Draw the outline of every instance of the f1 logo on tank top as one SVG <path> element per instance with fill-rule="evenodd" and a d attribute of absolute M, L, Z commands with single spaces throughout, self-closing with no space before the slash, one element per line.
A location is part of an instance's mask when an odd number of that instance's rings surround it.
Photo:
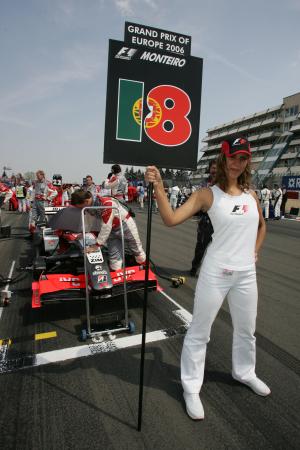
<path fill-rule="evenodd" d="M 229 214 L 234 215 L 243 215 L 247 213 L 249 209 L 249 206 L 247 205 L 235 205 L 233 208 L 232 212 Z"/>

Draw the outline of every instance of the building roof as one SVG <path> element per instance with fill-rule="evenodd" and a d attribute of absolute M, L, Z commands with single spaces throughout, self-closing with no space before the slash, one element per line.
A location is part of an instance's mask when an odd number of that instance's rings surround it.
<path fill-rule="evenodd" d="M 282 102 L 282 104 L 254 113 L 247 116 L 245 116 L 241 117 L 229 122 L 223 123 L 222 125 L 218 125 L 214 127 L 207 130 L 207 134 L 217 130 L 234 125 L 235 124 L 258 117 L 273 112 L 278 111 L 282 108 L 283 104 Z"/>

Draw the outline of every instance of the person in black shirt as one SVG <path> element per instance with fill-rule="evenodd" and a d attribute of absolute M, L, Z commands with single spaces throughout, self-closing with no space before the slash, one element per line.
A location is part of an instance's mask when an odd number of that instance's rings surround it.
<path fill-rule="evenodd" d="M 197 241 L 195 249 L 194 257 L 192 261 L 192 267 L 189 274 L 193 277 L 196 277 L 199 268 L 204 255 L 206 249 L 208 245 L 212 240 L 213 228 L 210 220 L 208 214 L 202 211 L 198 211 L 199 219 L 197 231 Z M 216 160 L 211 160 L 209 164 L 209 176 L 207 186 L 213 185 L 215 181 L 217 164 L 216 166 Z"/>

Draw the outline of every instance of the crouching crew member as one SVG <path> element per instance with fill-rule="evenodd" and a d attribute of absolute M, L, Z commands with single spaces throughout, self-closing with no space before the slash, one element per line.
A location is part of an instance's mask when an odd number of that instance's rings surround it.
<path fill-rule="evenodd" d="M 123 257 L 120 221 L 121 219 L 123 228 L 125 248 L 127 248 L 133 255 L 138 264 L 144 264 L 146 259 L 145 253 L 143 249 L 136 224 L 128 209 L 117 200 L 111 197 L 100 197 L 99 195 L 94 203 L 92 196 L 89 192 L 85 192 L 85 206 L 104 206 L 105 208 L 100 210 L 101 220 L 101 228 L 97 238 L 97 244 L 87 247 L 87 252 L 92 252 L 97 251 L 99 247 L 106 245 L 108 249 L 109 260 L 110 268 L 113 270 L 118 270 L 122 268 Z M 77 196 L 82 195 L 80 191 L 77 191 Z M 72 204 L 74 203 L 73 194 L 72 197 Z M 118 211 L 114 208 L 117 207 Z"/>

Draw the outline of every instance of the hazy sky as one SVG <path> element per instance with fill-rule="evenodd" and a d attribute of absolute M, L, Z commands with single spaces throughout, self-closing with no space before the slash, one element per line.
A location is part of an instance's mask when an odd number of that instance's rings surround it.
<path fill-rule="evenodd" d="M 192 55 L 202 57 L 204 61 L 199 149 L 208 128 L 281 103 L 282 98 L 300 91 L 300 42 L 299 35 L 300 13 L 300 0 L 169 0 L 0 0 L 0 166 L 10 165 L 15 173 L 43 168 L 50 179 L 53 173 L 62 173 L 65 181 L 81 180 L 89 172 L 98 183 L 108 174 L 109 167 L 102 164 L 106 90 L 108 39 L 123 40 L 125 20 L 185 34 L 192 36 Z"/>

